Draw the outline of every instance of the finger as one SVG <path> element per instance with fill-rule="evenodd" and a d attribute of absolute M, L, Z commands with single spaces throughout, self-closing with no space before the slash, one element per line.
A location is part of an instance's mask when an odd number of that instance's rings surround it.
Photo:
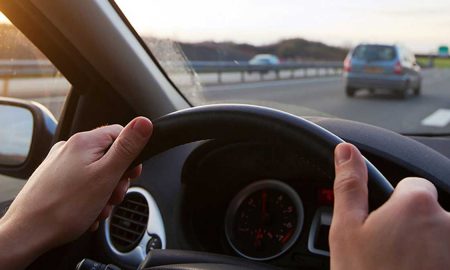
<path fill-rule="evenodd" d="M 367 176 L 367 168 L 364 160 L 358 149 L 353 145 L 346 143 L 342 143 L 337 146 L 335 150 L 335 168 L 334 195 L 335 199 L 334 204 L 334 210 L 333 219 L 341 220 L 345 220 L 346 223 L 363 223 L 368 214 L 368 199 Z"/>
<path fill-rule="evenodd" d="M 115 175 L 123 175 L 130 165 L 146 145 L 151 135 L 153 129 L 151 121 L 144 117 L 138 117 L 133 120 L 122 130 L 117 138 L 106 153 L 99 161 L 100 162 L 99 166 L 110 169 L 110 172 Z"/>
<path fill-rule="evenodd" d="M 92 146 L 94 151 L 94 153 L 101 154 L 100 158 L 109 148 L 117 138 L 122 130 L 124 129 L 124 127 L 118 124 L 114 124 L 114 125 L 103 126 L 90 131 L 92 134 L 91 133 L 92 138 L 90 140 Z"/>
<path fill-rule="evenodd" d="M 103 209 L 99 215 L 98 218 L 99 221 L 103 220 L 107 218 L 111 215 L 112 209 L 112 205 L 108 204 L 103 208 Z"/>
<path fill-rule="evenodd" d="M 99 221 L 97 220 L 90 226 L 89 231 L 94 232 L 98 230 L 99 226 Z"/>
<path fill-rule="evenodd" d="M 422 209 L 425 214 L 430 214 L 434 210 L 440 209 L 443 210 L 440 206 L 438 202 L 438 193 L 435 186 L 430 182 L 426 179 L 414 177 L 410 177 L 402 180 L 398 183 L 389 201 L 389 203 L 403 202 L 406 207 L 419 215 Z"/>
<path fill-rule="evenodd" d="M 122 179 L 134 179 L 140 176 L 142 171 L 142 164 L 140 164 L 135 167 L 126 171 L 122 177 Z"/>
<path fill-rule="evenodd" d="M 113 143 L 119 135 L 123 128 L 121 125 L 116 124 L 114 125 L 105 126 L 89 131 L 77 133 L 68 140 L 66 144 L 71 148 L 70 151 L 81 151 L 88 154 L 89 158 L 86 160 L 89 164 L 97 161 L 102 158 L 105 153 Z"/>
<path fill-rule="evenodd" d="M 130 184 L 130 180 L 128 179 L 122 179 L 116 187 L 111 196 L 108 203 L 113 205 L 117 205 L 121 203 L 123 200 L 125 196 Z"/>

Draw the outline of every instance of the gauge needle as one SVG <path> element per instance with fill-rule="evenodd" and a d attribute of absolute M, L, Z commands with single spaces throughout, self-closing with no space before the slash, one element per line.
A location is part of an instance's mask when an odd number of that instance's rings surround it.
<path fill-rule="evenodd" d="M 281 240 L 280 242 L 284 245 L 291 237 L 294 231 L 294 229 L 290 229 L 286 234 Z"/>

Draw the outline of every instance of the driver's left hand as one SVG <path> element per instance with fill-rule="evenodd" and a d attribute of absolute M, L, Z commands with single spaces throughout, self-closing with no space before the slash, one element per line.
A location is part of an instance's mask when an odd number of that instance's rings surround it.
<path fill-rule="evenodd" d="M 124 128 L 119 125 L 104 126 L 91 131 L 75 134 L 66 142 L 60 142 L 54 145 L 47 157 L 30 178 L 16 198 L 5 215 L 0 221 L 0 250 L 7 251 L 0 255 L 0 269 L 20 269 L 25 267 L 43 253 L 53 248 L 78 238 L 90 228 L 95 229 L 98 225 L 98 221 L 107 217 L 110 213 L 113 205 L 121 202 L 129 185 L 129 179 L 139 176 L 141 171 L 141 165 L 131 169 L 128 168 L 147 143 L 152 133 L 152 125 L 149 119 L 138 117 L 132 121 Z"/>

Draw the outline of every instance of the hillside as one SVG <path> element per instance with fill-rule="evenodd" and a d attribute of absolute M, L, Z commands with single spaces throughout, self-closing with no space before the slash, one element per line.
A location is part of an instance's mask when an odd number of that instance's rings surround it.
<path fill-rule="evenodd" d="M 299 38 L 282 40 L 272 44 L 260 46 L 249 44 L 242 44 L 231 42 L 204 42 L 194 43 L 176 42 L 148 37 L 144 37 L 145 41 L 156 54 L 164 56 L 170 50 L 181 48 L 183 52 L 189 60 L 196 61 L 246 61 L 250 59 L 255 55 L 264 53 L 277 55 L 280 59 L 287 60 L 343 60 L 347 52 L 344 48 L 329 46 L 323 43 L 310 41 Z M 8 24 L 0 24 L 0 59 L 42 59 L 46 57 L 38 50 L 13 26 Z M 157 48 L 149 45 L 151 44 L 158 44 Z M 155 49 L 159 50 L 157 53 Z"/>
<path fill-rule="evenodd" d="M 276 43 L 262 46 L 257 46 L 249 44 L 241 44 L 229 42 L 223 42 L 219 43 L 215 42 L 187 43 L 179 43 L 187 58 L 193 61 L 246 61 L 250 59 L 255 55 L 265 53 L 277 55 L 280 59 L 289 60 L 343 60 L 348 52 L 346 49 L 331 46 L 318 42 L 314 42 L 299 38 L 295 39 L 288 39 L 280 41 Z"/>

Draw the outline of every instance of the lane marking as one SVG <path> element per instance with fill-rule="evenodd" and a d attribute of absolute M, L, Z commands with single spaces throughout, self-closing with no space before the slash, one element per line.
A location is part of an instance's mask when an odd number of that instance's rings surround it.
<path fill-rule="evenodd" d="M 438 109 L 433 113 L 422 120 L 421 123 L 423 126 L 440 127 L 446 127 L 450 122 L 450 109 Z"/>

